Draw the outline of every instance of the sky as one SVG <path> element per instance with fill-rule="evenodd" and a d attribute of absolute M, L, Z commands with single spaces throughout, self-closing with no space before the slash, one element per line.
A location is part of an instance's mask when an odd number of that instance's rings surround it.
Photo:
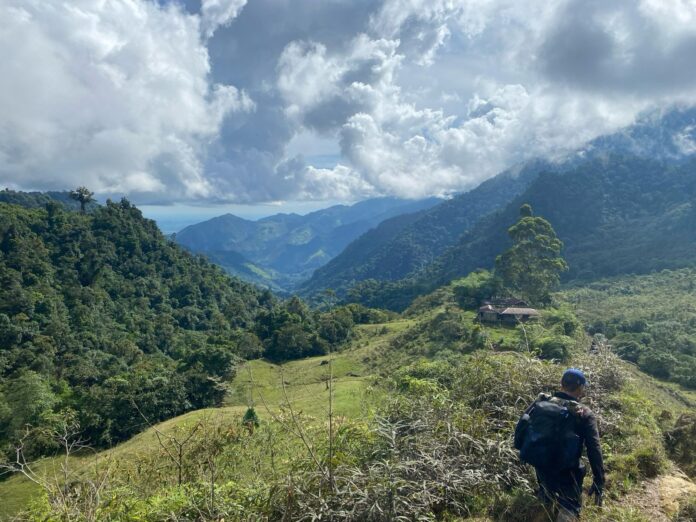
<path fill-rule="evenodd" d="M 630 124 L 641 112 L 696 102 L 696 0 L 69 0 L 0 0 L 0 185 L 16 189 L 63 190 L 85 185 L 101 198 L 126 196 L 152 215 L 178 219 L 231 211 L 254 218 L 279 211 L 309 211 L 334 202 L 351 202 L 378 196 L 413 198 L 448 195 L 470 189 L 504 169 L 536 157 L 558 158 L 593 138 Z"/>

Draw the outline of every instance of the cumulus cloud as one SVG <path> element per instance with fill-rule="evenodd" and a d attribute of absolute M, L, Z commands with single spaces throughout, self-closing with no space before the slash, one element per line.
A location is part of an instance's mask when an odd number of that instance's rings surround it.
<path fill-rule="evenodd" d="M 142 200 L 183 200 L 255 202 L 288 199 L 356 199 L 384 194 L 412 197 L 446 194 L 470 188 L 503 169 L 535 156 L 560 157 L 599 135 L 628 125 L 645 109 L 696 102 L 696 4 L 689 0 L 529 0 L 338 0 L 327 2 L 272 0 L 186 0 L 187 13 L 177 4 L 182 0 L 78 0 L 68 3 L 51 0 L 6 0 L 0 7 L 0 48 L 3 52 L 0 70 L 0 182 L 30 188 L 63 188 L 84 183 L 103 193 L 125 192 Z M 682 151 L 693 150 L 692 131 L 674 138 Z M 328 148 L 320 159 L 312 156 L 320 146 Z M 296 149 L 301 141 L 312 154 Z M 337 156 L 333 168 L 324 158 Z"/>
<path fill-rule="evenodd" d="M 201 27 L 206 37 L 211 37 L 219 27 L 228 26 L 246 4 L 248 0 L 202 0 L 201 9 Z"/>
<path fill-rule="evenodd" d="M 147 193 L 161 197 L 186 199 L 208 197 L 215 191 L 203 170 L 206 142 L 216 137 L 223 120 L 236 112 L 253 111 L 253 101 L 234 86 L 210 83 L 208 54 L 201 40 L 199 18 L 186 14 L 175 6 L 159 7 L 155 3 L 123 0 L 93 1 L 7 0 L 0 7 L 0 48 L 4 57 L 0 62 L 0 181 L 29 188 L 65 188 L 85 183 L 100 193 Z"/>

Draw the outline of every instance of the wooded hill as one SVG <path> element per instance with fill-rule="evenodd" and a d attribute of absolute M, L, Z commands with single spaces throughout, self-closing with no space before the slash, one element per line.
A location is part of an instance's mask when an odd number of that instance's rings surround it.
<path fill-rule="evenodd" d="M 119 203 L 109 202 L 86 213 L 68 211 L 57 201 L 49 201 L 45 208 L 32 208 L 0 203 L 0 446 L 17 439 L 26 424 L 50 427 L 58 414 L 74 411 L 86 437 L 96 446 L 107 446 L 128 438 L 148 424 L 194 409 L 219 404 L 226 392 L 222 383 L 233 376 L 238 360 L 263 356 L 281 360 L 325 353 L 330 345 L 347 339 L 355 322 L 374 320 L 368 311 L 355 307 L 323 313 L 311 310 L 298 299 L 279 301 L 270 293 L 231 277 L 201 256 L 193 256 L 162 235 L 153 220 L 144 219 L 140 211 L 124 199 Z M 39 444 L 30 449 L 33 456 L 52 449 Z"/>
<path fill-rule="evenodd" d="M 469 192 L 459 195 L 432 208 L 416 213 L 401 215 L 385 221 L 348 245 L 343 252 L 324 266 L 316 270 L 311 279 L 300 287 L 300 292 L 306 296 L 325 288 L 331 288 L 341 295 L 345 295 L 348 289 L 360 280 L 373 279 L 389 281 L 401 279 L 420 270 L 432 262 L 484 216 L 507 204 L 513 198 L 523 192 L 528 185 L 548 163 L 539 161 L 526 164 L 523 168 L 509 170 L 485 182 Z"/>
<path fill-rule="evenodd" d="M 491 268 L 498 254 L 509 247 L 508 228 L 516 221 L 520 205 L 530 203 L 535 213 L 549 220 L 565 246 L 563 253 L 570 268 L 564 279 L 587 281 L 612 275 L 649 272 L 653 270 L 696 265 L 696 160 L 692 159 L 677 163 L 643 159 L 639 157 L 610 156 L 582 161 L 570 170 L 544 171 L 526 189 L 503 209 L 482 219 L 462 236 L 458 242 L 418 274 L 397 282 L 367 281 L 356 286 L 351 298 L 367 304 L 402 310 L 416 297 L 478 268 Z"/>
<path fill-rule="evenodd" d="M 301 289 L 307 296 L 331 287 L 344 297 L 355 284 L 366 281 L 357 293 L 382 293 L 382 302 L 400 302 L 389 306 L 405 307 L 413 296 L 427 292 L 451 276 L 467 273 L 457 269 L 458 263 L 466 268 L 477 267 L 469 258 L 489 268 L 491 256 L 476 252 L 479 247 L 498 253 L 507 235 L 494 235 L 502 228 L 486 230 L 481 220 L 502 210 L 513 218 L 521 200 L 534 198 L 542 216 L 553 206 L 555 196 L 552 190 L 560 189 L 558 207 L 565 205 L 570 195 L 568 216 L 561 207 L 550 219 L 562 218 L 557 227 L 572 243 L 576 238 L 565 233 L 577 224 L 581 234 L 587 227 L 587 214 L 593 211 L 600 212 L 599 233 L 618 232 L 620 242 L 623 232 L 616 219 L 634 219 L 637 215 L 630 199 L 635 194 L 640 195 L 635 204 L 644 205 L 645 217 L 649 219 L 649 212 L 658 212 L 654 217 L 659 221 L 662 212 L 644 191 L 662 190 L 661 198 L 676 196 L 675 205 L 684 200 L 676 192 L 680 189 L 664 175 L 684 163 L 693 152 L 692 145 L 696 139 L 696 109 L 676 107 L 668 111 L 646 113 L 633 124 L 612 134 L 599 137 L 577 151 L 556 162 L 533 161 L 518 167 L 519 177 L 515 178 L 513 171 L 499 175 L 471 191 L 417 215 L 401 216 L 386 222 L 349 245 L 343 253 L 319 270 Z M 597 270 L 596 277 L 643 269 L 626 266 L 632 261 L 621 254 L 614 268 L 611 263 L 571 265 L 570 277 L 592 278 L 589 270 Z M 616 183 L 623 186 L 613 186 L 607 181 L 612 169 L 616 169 Z M 477 242 L 473 252 L 463 252 L 463 245 L 472 241 Z M 635 187 L 629 173 L 620 172 L 624 167 L 636 170 Z M 542 172 L 547 177 L 530 187 L 530 183 Z M 571 171 L 579 173 L 577 181 L 563 175 Z M 645 178 L 660 170 L 653 185 Z M 408 278 L 410 284 L 382 284 Z M 556 185 L 544 188 L 546 180 Z M 664 252 L 663 258 L 671 257 L 671 253 Z M 595 186 L 597 176 L 604 178 Z M 526 190 L 525 196 L 512 200 Z M 575 212 L 584 215 L 576 220 Z M 635 221 L 625 226 L 640 225 Z M 466 259 L 456 259 L 466 253 Z M 659 187 L 664 181 L 669 186 Z"/>

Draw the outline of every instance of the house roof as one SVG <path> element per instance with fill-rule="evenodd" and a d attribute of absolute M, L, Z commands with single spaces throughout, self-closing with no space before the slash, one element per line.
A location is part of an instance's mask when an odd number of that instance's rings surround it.
<path fill-rule="evenodd" d="M 531 308 L 527 308 L 510 307 L 499 313 L 502 315 L 526 315 L 530 316 L 535 315 L 539 315 L 539 312 L 535 309 Z"/>
<path fill-rule="evenodd" d="M 495 311 L 494 307 L 489 304 L 490 305 L 485 305 L 480 307 L 479 310 L 479 312 L 487 312 L 491 311 L 495 312 Z"/>

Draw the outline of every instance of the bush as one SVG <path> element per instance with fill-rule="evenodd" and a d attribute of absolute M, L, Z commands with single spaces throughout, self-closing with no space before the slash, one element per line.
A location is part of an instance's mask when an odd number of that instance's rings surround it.
<path fill-rule="evenodd" d="M 557 308 L 544 311 L 542 316 L 545 326 L 550 328 L 556 326 L 560 329 L 560 333 L 566 336 L 572 336 L 582 331 L 582 324 L 572 312 L 566 308 Z"/>
<path fill-rule="evenodd" d="M 696 518 L 696 498 L 692 498 L 682 503 L 681 502 L 679 509 L 674 518 L 674 522 L 693 522 Z"/>
<path fill-rule="evenodd" d="M 691 476 L 696 476 L 696 414 L 692 413 L 683 413 L 677 420 L 674 427 L 665 433 L 665 441 L 667 449 L 672 459 L 676 461 L 682 468 L 687 473 Z"/>
<path fill-rule="evenodd" d="M 560 336 L 546 337 L 540 339 L 535 343 L 535 347 L 539 352 L 540 358 L 550 360 L 566 361 L 568 358 L 572 347 L 574 343 L 572 339 L 561 334 Z"/>

